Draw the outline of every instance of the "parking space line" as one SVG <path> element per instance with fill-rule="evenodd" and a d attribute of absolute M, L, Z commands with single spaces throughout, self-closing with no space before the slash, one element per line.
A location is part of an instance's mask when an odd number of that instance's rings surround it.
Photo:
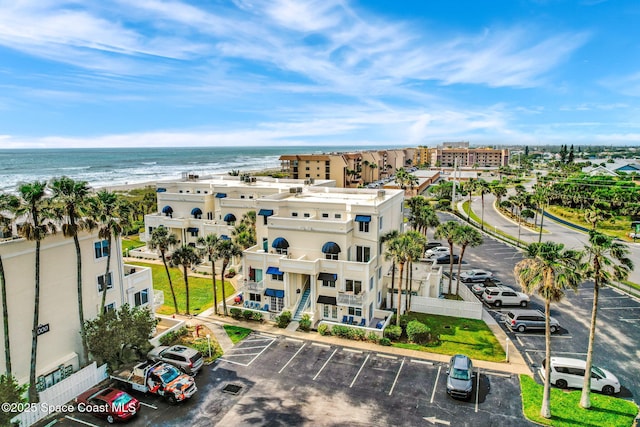
<path fill-rule="evenodd" d="M 559 352 L 555 351 L 552 353 L 557 354 L 576 355 L 585 355 L 588 353 L 572 352 Z M 543 353 L 546 351 L 544 350 L 526 349 L 525 352 L 529 352 L 538 353 L 542 352 Z"/>
<path fill-rule="evenodd" d="M 549 338 L 556 339 L 572 339 L 573 337 L 569 335 L 551 335 L 551 337 Z M 528 335 L 525 337 L 530 338 L 545 338 L 545 335 L 541 335 L 537 334 L 539 335 Z"/>
<path fill-rule="evenodd" d="M 258 346 L 246 347 L 238 347 L 240 346 L 233 347 L 232 351 L 247 350 L 251 350 L 265 347 L 262 345 Z"/>
<path fill-rule="evenodd" d="M 70 416 L 65 416 L 65 418 L 76 422 L 82 424 L 87 425 L 93 427 L 100 427 L 97 425 L 83 420 Z"/>
<path fill-rule="evenodd" d="M 319 375 L 329 362 L 333 356 L 334 356 L 338 349 L 336 348 L 320 369 L 317 373 L 313 378 L 314 382 L 316 380 Z"/>
<path fill-rule="evenodd" d="M 254 361 L 265 351 L 275 342 L 275 337 L 268 345 L 264 347 L 264 349 L 257 354 L 247 365 L 248 367 Z"/>
<path fill-rule="evenodd" d="M 485 371 L 485 375 L 499 376 L 500 377 L 509 378 L 512 376 L 509 374 L 496 372 L 490 371 Z"/>
<path fill-rule="evenodd" d="M 366 357 L 357 373 L 353 379 L 353 380 L 349 387 L 352 388 L 357 378 L 361 372 L 364 367 L 370 356 L 370 354 L 369 353 Z"/>
<path fill-rule="evenodd" d="M 289 364 L 300 352 L 305 346 L 307 344 L 303 344 L 298 350 L 287 362 L 280 370 L 278 373 L 282 373 L 283 371 Z"/>
<path fill-rule="evenodd" d="M 433 362 L 424 360 L 411 359 L 411 362 L 416 363 L 429 365 L 433 365 Z"/>
<path fill-rule="evenodd" d="M 260 333 L 256 334 L 263 337 L 271 338 L 272 339 L 276 339 L 276 336 L 260 332 Z"/>
<path fill-rule="evenodd" d="M 403 366 L 405 361 L 405 359 L 403 358 L 399 369 L 397 373 L 391 388 L 389 392 L 389 395 L 391 395 L 396 384 Z"/>
<path fill-rule="evenodd" d="M 271 337 L 267 338 L 266 337 L 264 338 L 248 338 L 242 341 L 245 342 L 253 342 L 266 341 L 275 339 L 275 337 Z"/>
<path fill-rule="evenodd" d="M 313 342 L 313 343 L 310 344 L 313 346 L 325 348 L 330 348 L 331 346 L 327 344 L 325 344 Z"/>
<path fill-rule="evenodd" d="M 290 341 L 300 343 L 304 342 L 302 341 L 304 340 L 294 338 L 286 337 L 285 338 L 286 341 Z"/>
<path fill-rule="evenodd" d="M 379 357 L 389 359 L 397 360 L 397 357 L 395 356 L 388 355 L 386 354 L 376 353 L 376 356 Z"/>
<path fill-rule="evenodd" d="M 360 350 L 353 349 L 347 348 L 343 348 L 343 351 L 355 353 L 360 354 L 364 353 Z"/>
<path fill-rule="evenodd" d="M 516 339 L 520 345 L 520 346 L 524 347 L 524 345 L 520 339 L 520 336 L 516 335 Z"/>
<path fill-rule="evenodd" d="M 629 298 L 629 297 L 625 295 L 623 296 L 609 296 L 611 297 L 603 296 L 599 296 L 599 302 L 600 300 L 611 299 L 622 299 Z M 585 297 L 581 297 L 582 299 L 589 300 L 589 299 L 592 300 L 595 298 L 592 296 L 589 296 Z"/>
<path fill-rule="evenodd" d="M 528 354 L 530 353 L 525 353 L 525 354 L 529 361 L 532 366 L 534 363 L 530 355 Z"/>
<path fill-rule="evenodd" d="M 479 390 L 480 372 L 480 368 L 477 368 L 477 375 L 476 394 L 475 411 L 477 414 L 478 410 L 479 394 Z"/>
<path fill-rule="evenodd" d="M 640 320 L 640 318 L 619 318 L 619 320 L 624 321 L 636 321 Z"/>
<path fill-rule="evenodd" d="M 144 406 L 147 407 L 151 408 L 155 410 L 156 410 L 159 408 L 154 405 L 143 402 L 139 400 L 139 403 Z"/>
<path fill-rule="evenodd" d="M 430 403 L 433 403 L 435 395 L 437 385 L 438 381 L 442 366 L 439 366 L 435 382 L 431 398 Z"/>
<path fill-rule="evenodd" d="M 260 352 L 256 353 L 255 352 L 253 353 L 245 353 L 229 354 L 225 355 L 225 359 L 227 357 L 238 357 L 249 356 L 253 356 L 259 354 L 260 354 Z"/>
<path fill-rule="evenodd" d="M 624 307 L 601 307 L 598 309 L 603 310 L 619 310 L 636 309 L 640 309 L 640 306 L 628 306 Z"/>

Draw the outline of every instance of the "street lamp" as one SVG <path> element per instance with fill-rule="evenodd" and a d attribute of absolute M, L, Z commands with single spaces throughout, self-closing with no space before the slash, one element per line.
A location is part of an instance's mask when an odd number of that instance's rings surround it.
<path fill-rule="evenodd" d="M 508 336 L 506 339 L 506 362 L 509 362 L 509 346 L 510 340 Z"/>
<path fill-rule="evenodd" d="M 209 354 L 209 358 L 213 357 L 212 356 L 211 351 L 211 347 L 210 334 L 207 334 L 206 336 L 208 344 Z"/>

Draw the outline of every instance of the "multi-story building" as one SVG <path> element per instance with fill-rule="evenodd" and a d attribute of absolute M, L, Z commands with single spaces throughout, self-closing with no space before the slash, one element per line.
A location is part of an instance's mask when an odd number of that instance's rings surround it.
<path fill-rule="evenodd" d="M 245 279 L 243 289 L 245 300 L 257 303 L 264 309 L 275 313 L 288 308 L 298 319 L 303 312 L 309 313 L 316 323 L 321 320 L 340 321 L 346 316 L 351 317 L 357 324 L 368 325 L 374 322 L 375 310 L 381 307 L 386 294 L 382 279 L 389 267 L 382 254 L 381 236 L 393 230 L 403 231 L 403 190 L 340 189 L 336 188 L 300 187 L 286 192 L 262 198 L 257 201 L 258 217 L 256 224 L 257 245 L 244 251 L 242 260 Z"/>
<path fill-rule="evenodd" d="M 199 237 L 214 233 L 223 239 L 230 238 L 234 226 L 248 210 L 256 210 L 257 201 L 273 194 L 288 193 L 290 188 L 305 186 L 334 186 L 333 182 L 321 179 L 308 178 L 304 180 L 298 179 L 280 179 L 268 177 L 238 176 L 228 176 L 220 175 L 205 179 L 196 178 L 192 176 L 180 181 L 159 183 L 156 188 L 158 212 L 145 216 L 145 233 L 141 233 L 141 240 L 148 241 L 154 229 L 160 226 L 166 227 L 175 235 L 181 244 L 195 245 Z M 136 256 L 142 255 L 142 251 L 136 251 Z M 151 252 L 149 256 L 156 256 Z"/>
<path fill-rule="evenodd" d="M 509 159 L 509 149 L 479 148 L 469 148 L 467 142 L 463 143 L 444 143 L 443 146 L 430 148 L 426 147 L 420 147 L 416 150 L 414 161 L 417 164 L 428 164 L 432 167 L 453 168 L 457 162 L 457 167 L 494 168 L 508 165 Z"/>
<path fill-rule="evenodd" d="M 74 241 L 60 234 L 47 236 L 41 243 L 40 266 L 40 294 L 37 366 L 37 388 L 42 390 L 64 379 L 79 368 L 79 355 L 82 351 L 78 306 L 76 256 Z M 122 249 L 118 238 L 113 240 L 109 273 L 106 274 L 108 248 L 106 240 L 99 239 L 96 232 L 82 232 L 79 237 L 82 260 L 83 301 L 85 319 L 95 318 L 101 312 L 102 292 L 107 285 L 106 306 L 109 310 L 116 309 L 126 303 L 132 306 L 148 306 L 153 310 L 153 291 L 151 270 L 147 268 L 125 265 L 122 259 Z M 12 373 L 20 384 L 27 384 L 29 380 L 35 287 L 35 243 L 21 238 L 8 238 L 0 240 L 0 253 L 3 262 L 7 293 L 7 303 Z M 5 369 L 5 351 L 0 353 L 0 371 Z"/>

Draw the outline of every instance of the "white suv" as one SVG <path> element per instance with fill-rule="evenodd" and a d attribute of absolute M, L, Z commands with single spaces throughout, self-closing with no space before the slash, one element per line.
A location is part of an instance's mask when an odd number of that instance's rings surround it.
<path fill-rule="evenodd" d="M 426 257 L 435 257 L 437 256 L 449 254 L 450 250 L 448 247 L 441 246 L 430 249 L 428 249 L 425 253 Z"/>
<path fill-rule="evenodd" d="M 503 305 L 519 305 L 522 307 L 527 307 L 530 299 L 528 295 L 514 290 L 505 286 L 498 286 L 496 287 L 486 288 L 482 296 L 483 301 L 490 305 L 494 305 L 495 307 L 499 307 Z"/>

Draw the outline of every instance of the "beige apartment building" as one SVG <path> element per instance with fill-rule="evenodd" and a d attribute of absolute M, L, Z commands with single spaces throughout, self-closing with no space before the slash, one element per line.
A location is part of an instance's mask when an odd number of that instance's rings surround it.
<path fill-rule="evenodd" d="M 73 240 L 59 234 L 46 237 L 41 243 L 40 266 L 40 324 L 38 328 L 37 383 L 39 392 L 69 376 L 79 368 L 79 355 L 82 350 L 77 300 L 76 254 Z M 109 275 L 105 277 L 107 256 L 107 241 L 99 239 L 96 232 L 80 234 L 80 246 L 82 257 L 83 302 L 85 319 L 95 318 L 100 311 L 103 286 L 107 286 L 106 306 L 110 309 L 116 309 L 126 303 L 132 306 L 147 306 L 153 311 L 154 298 L 151 271 L 147 268 L 125 265 L 121 257 L 122 249 L 118 239 L 114 239 Z M 21 238 L 0 239 L 0 250 L 5 272 L 11 358 L 13 374 L 22 385 L 29 382 L 35 276 L 35 243 Z M 5 368 L 5 354 L 3 350 L 0 354 L 0 370 Z"/>
<path fill-rule="evenodd" d="M 245 300 L 257 305 L 263 310 L 277 313 L 284 309 L 290 310 L 296 319 L 308 312 L 315 323 L 324 320 L 339 322 L 346 320 L 362 326 L 375 325 L 378 321 L 376 314 L 386 296 L 382 278 L 390 267 L 382 255 L 381 236 L 392 230 L 402 231 L 404 192 L 396 190 L 352 189 L 301 187 L 286 193 L 275 194 L 258 200 L 256 225 L 257 245 L 244 251 L 242 261 L 245 280 L 242 289 Z"/>
<path fill-rule="evenodd" d="M 439 147 L 418 147 L 415 152 L 414 160 L 415 164 L 428 164 L 432 167 L 453 168 L 456 163 L 458 167 L 477 168 L 497 168 L 503 166 L 507 166 L 509 162 L 509 149 L 479 148 L 468 148 L 468 142 L 462 142 L 460 143 L 445 143 Z"/>

